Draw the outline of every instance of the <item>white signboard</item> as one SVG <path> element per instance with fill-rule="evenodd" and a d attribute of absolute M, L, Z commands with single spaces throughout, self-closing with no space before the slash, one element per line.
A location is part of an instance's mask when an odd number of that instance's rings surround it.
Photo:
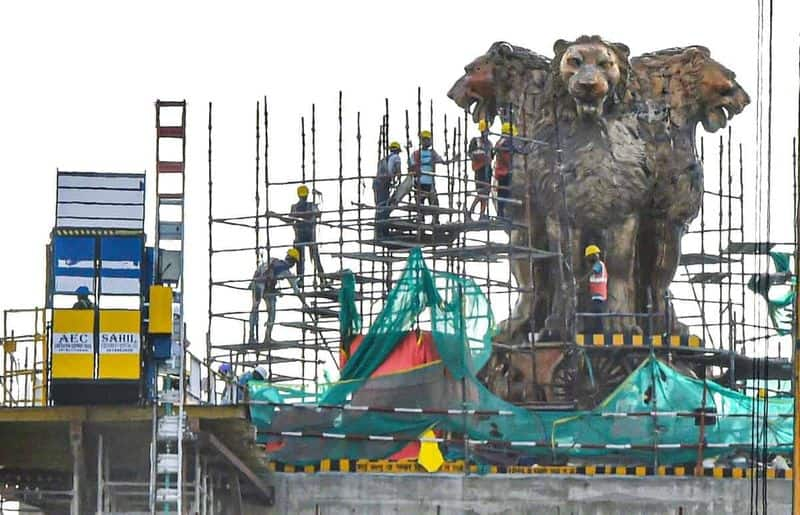
<path fill-rule="evenodd" d="M 91 228 L 143 230 L 145 209 L 145 175 L 141 173 L 103 173 L 58 171 L 57 184 L 56 228 Z"/>
<path fill-rule="evenodd" d="M 101 332 L 99 350 L 100 354 L 138 354 L 140 347 L 140 336 L 138 333 L 126 332 Z"/>
<path fill-rule="evenodd" d="M 92 333 L 53 333 L 53 339 L 52 352 L 55 354 L 92 354 L 94 350 L 94 343 Z"/>
<path fill-rule="evenodd" d="M 200 361 L 193 356 L 189 355 L 190 359 L 189 365 L 190 363 L 189 394 L 198 399 L 200 399 L 202 395 L 201 366 Z"/>

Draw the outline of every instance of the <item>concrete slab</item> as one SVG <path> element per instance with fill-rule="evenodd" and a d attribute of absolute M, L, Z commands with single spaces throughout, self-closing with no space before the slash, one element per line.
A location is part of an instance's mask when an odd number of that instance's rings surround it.
<path fill-rule="evenodd" d="M 321 474 L 275 473 L 270 476 L 270 482 L 276 486 L 276 505 L 268 513 L 339 515 L 352 513 L 436 515 L 475 514 L 495 515 L 540 514 L 578 515 L 643 514 L 698 515 L 750 513 L 750 480 L 682 477 L 599 477 L 554 475 L 538 476 L 508 474 L 484 476 L 405 474 L 374 474 L 328 473 Z M 768 513 L 791 513 L 791 480 L 768 480 Z"/>

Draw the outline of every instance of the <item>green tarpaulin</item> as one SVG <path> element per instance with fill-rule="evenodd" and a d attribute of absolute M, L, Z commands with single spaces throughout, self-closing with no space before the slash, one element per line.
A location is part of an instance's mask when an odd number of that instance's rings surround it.
<path fill-rule="evenodd" d="M 686 377 L 654 357 L 645 361 L 596 409 L 589 411 L 533 411 L 514 406 L 493 395 L 475 377 L 489 358 L 495 326 L 488 301 L 474 281 L 446 273 L 432 272 L 426 267 L 420 250 L 412 251 L 403 275 L 389 294 L 383 310 L 341 372 L 341 380 L 327 389 L 318 401 L 319 405 L 340 405 L 497 411 L 499 415 L 405 413 L 390 413 L 336 409 L 318 409 L 316 403 L 296 403 L 304 394 L 257 382 L 248 383 L 251 400 L 295 403 L 291 408 L 253 403 L 249 412 L 259 432 L 257 441 L 269 444 L 271 459 L 303 466 L 324 459 L 385 457 L 407 445 L 403 442 L 367 438 L 384 435 L 413 439 L 430 427 L 451 435 L 465 435 L 474 442 L 476 460 L 498 452 L 527 455 L 543 460 L 571 460 L 589 458 L 630 463 L 673 464 L 694 461 L 701 430 L 698 417 L 675 415 L 694 412 L 702 407 L 715 413 L 713 418 L 706 417 L 704 457 L 727 453 L 739 446 L 766 446 L 772 452 L 787 452 L 792 438 L 791 398 L 754 399 L 712 383 Z M 442 363 L 370 380 L 370 376 L 407 332 L 415 328 L 423 315 L 429 315 L 430 327 Z M 344 286 L 341 327 L 352 334 L 358 326 L 353 280 L 343 280 Z"/>

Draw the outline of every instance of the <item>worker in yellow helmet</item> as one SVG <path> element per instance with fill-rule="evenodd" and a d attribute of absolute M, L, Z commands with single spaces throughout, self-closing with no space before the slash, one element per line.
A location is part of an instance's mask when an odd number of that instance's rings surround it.
<path fill-rule="evenodd" d="M 308 200 L 309 194 L 309 188 L 303 184 L 297 188 L 298 201 L 290 207 L 290 221 L 293 226 L 295 235 L 294 245 L 299 251 L 297 266 L 297 271 L 300 286 L 302 288 L 305 274 L 305 249 L 308 248 L 315 268 L 315 273 L 323 286 L 327 286 L 316 240 L 316 225 L 321 213 L 316 203 Z"/>
<path fill-rule="evenodd" d="M 270 343 L 276 315 L 276 301 L 278 294 L 277 284 L 280 279 L 286 279 L 296 295 L 301 296 L 298 284 L 299 279 L 290 270 L 299 262 L 301 255 L 299 248 L 289 248 L 284 259 L 273 258 L 269 262 L 261 261 L 258 266 L 249 285 L 252 296 L 252 302 L 249 323 L 249 336 L 248 341 L 251 345 L 256 343 L 259 312 L 261 300 L 265 302 L 268 315 L 265 334 L 263 340 L 264 344 Z"/>
<path fill-rule="evenodd" d="M 506 217 L 507 199 L 512 198 L 512 154 L 526 152 L 519 145 L 515 143 L 514 138 L 518 133 L 516 128 L 511 122 L 504 122 L 501 129 L 502 135 L 495 145 L 495 157 L 494 176 L 496 180 L 497 196 L 497 209 L 498 215 L 502 218 Z"/>
<path fill-rule="evenodd" d="M 471 138 L 468 148 L 472 169 L 475 174 L 476 194 L 468 212 L 470 219 L 476 206 L 480 204 L 479 221 L 488 221 L 487 211 L 491 185 L 493 148 L 491 143 L 488 138 L 488 124 L 483 118 L 479 123 L 480 136 Z"/>
<path fill-rule="evenodd" d="M 584 333 L 603 333 L 604 327 L 604 319 L 601 315 L 606 312 L 608 293 L 608 275 L 605 263 L 601 259 L 601 250 L 596 244 L 589 244 L 584 251 L 584 256 L 589 265 L 589 270 L 588 275 L 589 312 L 598 316 L 592 316 L 586 317 L 584 324 Z"/>
<path fill-rule="evenodd" d="M 397 182 L 401 175 L 401 168 L 402 160 L 400 156 L 401 148 L 400 142 L 392 141 L 389 145 L 389 154 L 380 160 L 377 167 L 376 176 L 373 182 L 373 187 L 376 210 L 375 214 L 376 224 L 375 232 L 377 236 L 381 236 L 385 235 L 387 231 L 386 220 L 389 216 L 390 211 L 389 207 L 390 191 L 392 184 Z"/>
<path fill-rule="evenodd" d="M 448 164 L 457 161 L 459 156 L 456 154 L 451 160 L 444 160 L 432 147 L 432 133 L 428 130 L 422 130 L 420 133 L 420 148 L 414 151 L 409 158 L 409 171 L 415 178 L 415 185 L 417 192 L 417 205 L 422 206 L 426 198 L 431 206 L 439 206 L 435 186 L 435 164 Z M 433 215 L 433 223 L 438 224 L 438 213 Z M 418 214 L 421 219 L 425 218 L 420 214 Z"/>

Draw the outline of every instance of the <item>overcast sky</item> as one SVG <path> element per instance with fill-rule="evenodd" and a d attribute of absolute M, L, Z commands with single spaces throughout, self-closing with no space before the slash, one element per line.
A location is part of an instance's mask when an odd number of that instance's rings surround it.
<path fill-rule="evenodd" d="M 129 2 L 125 8 L 118 2 L 4 2 L 0 8 L 1 79 L 0 92 L 0 218 L 3 228 L 0 307 L 40 306 L 44 295 L 44 248 L 54 221 L 55 170 L 148 171 L 150 199 L 154 192 L 154 99 L 186 99 L 189 104 L 187 176 L 187 320 L 192 341 L 203 342 L 206 325 L 207 251 L 207 102 L 214 101 L 214 167 L 219 187 L 214 206 L 216 216 L 238 216 L 253 212 L 254 124 L 255 102 L 267 94 L 271 113 L 270 170 L 275 180 L 299 177 L 299 116 L 310 114 L 310 104 L 316 101 L 319 120 L 318 172 L 324 176 L 336 176 L 336 102 L 338 89 L 343 91 L 345 106 L 345 174 L 355 168 L 355 112 L 362 111 L 366 169 L 373 170 L 375 131 L 385 96 L 392 100 L 393 120 L 399 120 L 404 107 L 413 108 L 418 84 L 437 105 L 437 125 L 445 111 L 454 119 L 461 113 L 444 95 L 466 64 L 500 39 L 549 55 L 554 41 L 591 33 L 628 44 L 633 55 L 669 47 L 701 44 L 710 48 L 713 57 L 736 72 L 740 83 L 756 100 L 757 48 L 757 6 L 755 2 L 678 0 L 666 2 L 617 1 L 525 2 L 409 2 Z M 791 237 L 791 137 L 796 133 L 797 93 L 798 2 L 792 0 L 775 1 L 774 72 L 775 121 L 773 174 L 780 189 L 772 203 L 774 224 L 783 224 L 784 237 Z M 754 152 L 754 104 L 735 120 L 736 134 Z M 227 278 L 248 276 L 251 270 L 227 274 Z M 288 197 L 279 194 L 272 203 L 288 203 Z M 391 138 L 403 140 L 396 124 Z"/>

